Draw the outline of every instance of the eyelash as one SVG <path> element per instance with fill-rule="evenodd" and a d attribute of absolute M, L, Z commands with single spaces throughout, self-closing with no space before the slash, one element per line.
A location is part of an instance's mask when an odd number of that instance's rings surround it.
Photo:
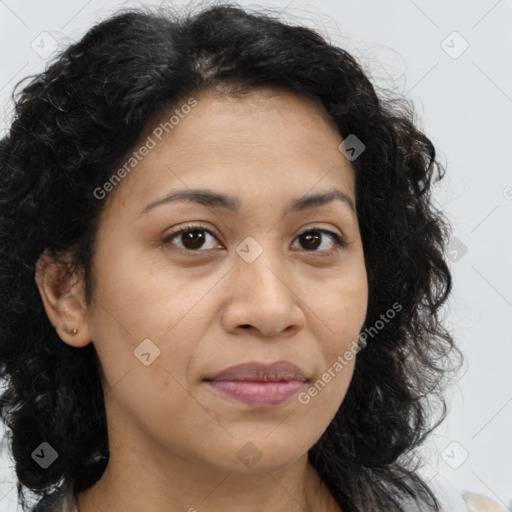
<path fill-rule="evenodd" d="M 318 232 L 329 235 L 334 240 L 334 248 L 327 251 L 307 251 L 305 252 L 317 253 L 315 252 L 324 253 L 324 256 L 329 256 L 344 247 L 347 243 L 345 239 L 335 232 L 329 230 L 313 227 L 305 230 L 298 234 L 297 238 L 305 234 L 312 232 Z M 170 242 L 175 238 L 179 236 L 196 230 L 208 233 L 217 239 L 214 233 L 210 230 L 199 224 L 189 224 L 183 229 L 174 232 L 168 236 L 163 241 L 164 245 Z M 210 252 L 207 250 L 196 249 L 197 250 L 178 247 L 179 250 L 190 253 Z"/>

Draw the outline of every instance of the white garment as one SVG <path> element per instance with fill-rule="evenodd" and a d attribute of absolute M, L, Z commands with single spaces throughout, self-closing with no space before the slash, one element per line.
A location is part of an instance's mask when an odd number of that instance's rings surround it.
<path fill-rule="evenodd" d="M 463 498 L 463 494 L 461 490 L 457 488 L 446 479 L 438 475 L 430 481 L 432 489 L 441 503 L 443 508 L 443 512 L 470 512 L 467 504 Z"/>
<path fill-rule="evenodd" d="M 440 503 L 442 512 L 470 512 L 468 506 L 463 497 L 463 492 L 457 488 L 446 479 L 438 474 L 427 483 Z M 408 500 L 402 504 L 405 512 L 425 512 L 425 508 L 419 506 L 411 500 Z"/>

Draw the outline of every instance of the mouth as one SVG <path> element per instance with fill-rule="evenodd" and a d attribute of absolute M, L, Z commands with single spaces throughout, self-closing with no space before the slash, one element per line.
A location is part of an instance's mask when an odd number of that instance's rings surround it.
<path fill-rule="evenodd" d="M 253 408 L 269 408 L 282 405 L 290 400 L 308 381 L 305 372 L 293 364 L 286 361 L 279 361 L 269 365 L 257 362 L 242 364 L 228 368 L 204 380 L 207 386 L 212 390 L 217 393 Z"/>

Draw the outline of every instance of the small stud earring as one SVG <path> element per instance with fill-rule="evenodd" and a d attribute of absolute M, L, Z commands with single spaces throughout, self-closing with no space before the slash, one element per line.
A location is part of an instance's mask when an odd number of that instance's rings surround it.
<path fill-rule="evenodd" d="M 75 335 L 77 334 L 78 330 L 75 328 L 73 328 L 70 332 L 70 334 L 74 336 Z"/>

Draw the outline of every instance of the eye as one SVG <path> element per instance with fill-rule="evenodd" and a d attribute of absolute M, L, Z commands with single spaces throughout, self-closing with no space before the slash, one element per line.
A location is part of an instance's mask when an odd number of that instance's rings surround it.
<path fill-rule="evenodd" d="M 200 225 L 189 224 L 185 229 L 174 232 L 163 240 L 163 243 L 170 243 L 175 244 L 174 239 L 178 240 L 182 243 L 176 244 L 180 249 L 190 252 L 207 252 L 208 249 L 223 248 L 220 244 L 215 244 L 216 237 L 213 232 Z M 297 237 L 307 252 L 317 252 L 326 253 L 325 255 L 330 255 L 340 248 L 346 246 L 346 241 L 338 234 L 329 230 L 317 228 L 313 228 L 301 232 Z M 330 247 L 325 248 L 325 234 L 331 239 Z M 316 249 L 321 248 L 319 251 Z"/>
<path fill-rule="evenodd" d="M 316 228 L 312 228 L 302 232 L 298 235 L 297 239 L 302 241 L 303 246 L 314 249 L 307 252 L 324 252 L 328 256 L 332 254 L 337 250 L 346 245 L 346 240 L 336 233 L 329 230 Z M 332 241 L 331 248 L 318 251 L 314 250 L 325 245 L 322 239 L 324 235 L 328 235 Z"/>
<path fill-rule="evenodd" d="M 200 225 L 195 225 L 191 224 L 184 229 L 175 232 L 164 239 L 162 243 L 168 243 L 175 239 L 181 239 L 181 249 L 189 251 L 196 251 L 200 248 L 203 247 L 208 238 L 216 239 L 215 235 L 209 230 Z M 219 247 L 219 244 L 213 244 L 212 248 Z M 205 252 L 204 250 L 199 252 Z"/>

